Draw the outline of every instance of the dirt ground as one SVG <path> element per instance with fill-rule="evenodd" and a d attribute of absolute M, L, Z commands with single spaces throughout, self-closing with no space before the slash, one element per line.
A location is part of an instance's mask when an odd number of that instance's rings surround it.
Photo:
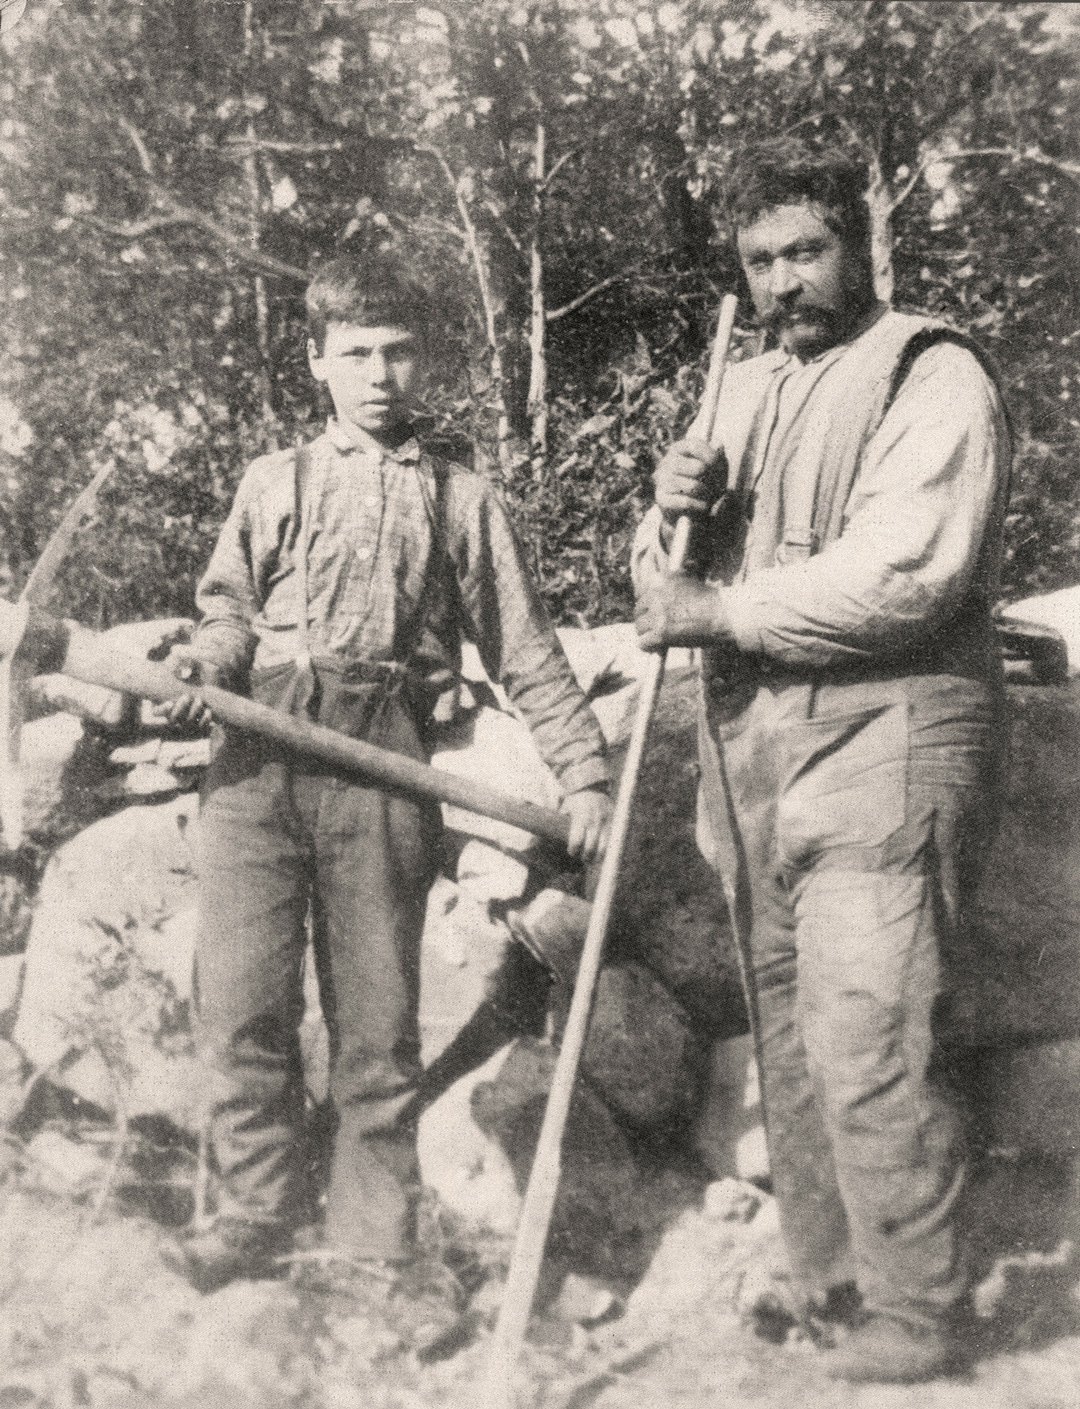
<path fill-rule="evenodd" d="M 100 1409 L 358 1409 L 476 1409 L 487 1374 L 490 1334 L 509 1251 L 508 1239 L 471 1234 L 438 1209 L 427 1211 L 427 1234 L 474 1292 L 471 1335 L 457 1352 L 426 1366 L 388 1346 L 387 1332 L 361 1313 L 287 1278 L 239 1283 L 202 1297 L 159 1261 L 163 1239 L 190 1213 L 195 1152 L 166 1142 L 154 1128 L 128 1131 L 127 1150 L 117 1162 L 113 1129 L 54 1106 L 38 1110 L 34 1135 L 7 1139 L 0 1213 L 0 1409 Z M 641 1192 L 651 1218 L 652 1254 L 637 1285 L 574 1280 L 536 1316 L 514 1382 L 519 1409 L 653 1409 L 658 1406 L 788 1409 L 794 1404 L 855 1409 L 1070 1409 L 1080 1403 L 1080 1264 L 1069 1236 L 1075 1213 L 1075 1171 L 1070 1163 L 995 1161 L 983 1166 L 977 1187 L 979 1276 L 972 1366 L 963 1375 L 924 1386 L 860 1388 L 833 1385 L 820 1374 L 815 1344 L 781 1318 L 751 1314 L 753 1304 L 784 1290 L 774 1201 L 752 1185 L 730 1180 L 706 1184 L 691 1173 L 666 1171 Z"/>
<path fill-rule="evenodd" d="M 162 1245 L 193 1214 L 197 1152 L 162 1123 L 112 1120 L 41 1084 L 18 1120 L 0 1135 L 0 1409 L 401 1409 L 485 1409 L 491 1335 L 510 1251 L 510 1233 L 483 1232 L 434 1204 L 425 1210 L 426 1241 L 456 1270 L 472 1296 L 468 1333 L 454 1353 L 425 1366 L 396 1349 L 387 1331 L 363 1311 L 301 1285 L 295 1277 L 238 1283 L 203 1298 L 161 1263 Z M 549 1259 L 527 1346 L 512 1375 L 517 1409 L 792 1409 L 1071 1409 L 1080 1404 L 1080 1164 L 1075 1155 L 1021 1159 L 1015 1150 L 984 1154 L 973 1179 L 972 1240 L 977 1280 L 968 1369 L 951 1378 L 916 1387 L 847 1387 L 824 1379 L 814 1342 L 781 1315 L 754 1312 L 783 1298 L 783 1261 L 773 1201 L 761 1188 L 735 1180 L 712 1180 L 696 1166 L 666 1167 L 642 1179 L 629 1220 L 642 1232 L 624 1276 L 611 1264 L 600 1283 L 580 1241 L 580 1265 L 564 1241 L 559 1264 Z M 634 839 L 634 866 L 654 881 L 633 897 L 621 921 L 628 933 L 651 934 L 649 906 L 686 915 L 686 923 L 651 961 L 691 1012 L 704 1007 L 716 1038 L 738 1030 L 742 1021 L 731 956 L 721 945 L 704 954 L 700 935 L 716 932 L 715 902 L 692 868 L 698 864 L 687 825 L 692 782 L 682 698 L 672 701 L 671 747 L 658 753 L 642 793 L 654 822 Z"/>

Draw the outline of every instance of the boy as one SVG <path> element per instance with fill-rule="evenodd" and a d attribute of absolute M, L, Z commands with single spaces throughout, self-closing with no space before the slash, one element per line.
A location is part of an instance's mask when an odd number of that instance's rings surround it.
<path fill-rule="evenodd" d="M 316 274 L 307 292 L 311 373 L 328 388 L 336 413 L 311 445 L 262 457 L 248 469 L 196 596 L 203 617 L 191 651 L 198 681 L 248 690 L 253 698 L 412 757 L 426 759 L 424 737 L 434 700 L 456 676 L 463 630 L 474 637 L 488 673 L 502 681 L 564 789 L 573 854 L 591 860 L 603 847 L 610 809 L 603 740 L 526 570 L 500 499 L 486 481 L 421 451 L 409 417 L 420 380 L 426 313 L 424 296 L 381 256 L 333 259 Z M 398 1118 L 410 1105 L 419 1073 L 418 990 L 420 941 L 440 822 L 437 806 L 385 795 L 247 735 L 227 734 L 207 776 L 201 824 L 197 1000 L 202 1046 L 219 1082 L 209 1127 L 222 1191 L 215 1223 L 181 1244 L 178 1258 L 193 1283 L 205 1291 L 262 1271 L 289 1246 L 302 1181 L 304 1096 L 298 1044 L 306 918 L 310 902 L 321 997 L 331 1036 L 330 1094 L 339 1120 L 330 1171 L 324 1236 L 329 1249 L 375 1285 L 406 1287 L 418 1261 L 413 1218 L 419 1186 L 414 1125 Z M 171 718 L 206 716 L 195 691 L 170 709 Z"/>

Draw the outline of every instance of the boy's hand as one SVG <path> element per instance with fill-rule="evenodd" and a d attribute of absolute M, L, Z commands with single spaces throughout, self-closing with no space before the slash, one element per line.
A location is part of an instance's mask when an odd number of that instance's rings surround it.
<path fill-rule="evenodd" d="M 662 513 L 665 529 L 670 533 L 680 516 L 687 514 L 705 515 L 709 513 L 726 489 L 728 476 L 726 457 L 722 448 L 712 447 L 701 438 L 689 437 L 672 444 L 661 459 L 654 476 L 655 500 Z"/>
<path fill-rule="evenodd" d="M 196 688 L 178 695 L 175 699 L 158 704 L 151 711 L 152 717 L 172 726 L 181 727 L 191 726 L 206 727 L 212 722 L 212 711 Z M 223 667 L 196 658 L 178 663 L 176 673 L 179 680 L 189 682 L 196 687 L 200 685 L 221 686 L 225 680 L 226 672 Z"/>
<path fill-rule="evenodd" d="M 672 646 L 718 645 L 733 639 L 722 602 L 721 590 L 684 574 L 674 572 L 642 594 L 637 607 L 635 624 L 640 648 L 649 651 L 660 651 Z"/>
<path fill-rule="evenodd" d="M 565 797 L 559 809 L 568 815 L 570 822 L 570 831 L 567 847 L 570 855 L 588 864 L 602 855 L 607 843 L 612 809 L 612 802 L 605 792 L 595 789 L 583 789 Z"/>

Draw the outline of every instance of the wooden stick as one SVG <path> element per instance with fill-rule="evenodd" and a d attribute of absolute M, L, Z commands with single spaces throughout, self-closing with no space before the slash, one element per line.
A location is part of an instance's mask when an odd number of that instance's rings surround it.
<path fill-rule="evenodd" d="M 452 805 L 512 825 L 565 846 L 570 833 L 567 815 L 503 794 L 498 790 L 348 736 L 304 718 L 292 716 L 221 688 L 185 685 L 167 664 L 144 661 L 115 650 L 96 633 L 67 622 L 67 640 L 61 672 L 88 683 L 101 685 L 160 702 L 174 699 L 182 693 L 198 691 L 219 721 L 270 739 L 289 750 L 313 756 L 372 785 L 407 797 L 421 797 Z"/>
<path fill-rule="evenodd" d="M 665 652 L 652 655 L 642 689 L 614 808 L 608 844 L 599 877 L 568 1016 L 521 1213 L 504 1296 L 490 1349 L 486 1393 L 479 1401 L 485 1409 L 513 1409 L 513 1379 L 535 1294 L 560 1176 L 562 1141 L 589 1019 L 649 727 L 664 672 Z M 705 391 L 705 435 L 711 439 L 737 304 L 735 296 L 727 295 L 722 303 Z M 686 555 L 691 522 L 684 516 L 678 523 L 669 556 L 671 570 L 680 571 Z"/>

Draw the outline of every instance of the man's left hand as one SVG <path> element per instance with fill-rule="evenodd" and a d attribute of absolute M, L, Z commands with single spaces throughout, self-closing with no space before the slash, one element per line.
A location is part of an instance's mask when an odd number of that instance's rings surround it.
<path fill-rule="evenodd" d="M 607 844 L 612 808 L 611 800 L 604 792 L 593 789 L 585 789 L 565 796 L 559 809 L 569 817 L 570 829 L 567 847 L 569 854 L 587 864 L 601 857 Z"/>
<path fill-rule="evenodd" d="M 715 645 L 732 640 L 722 603 L 721 589 L 684 574 L 673 573 L 645 591 L 637 605 L 636 624 L 641 649 L 659 652 L 671 646 Z"/>

